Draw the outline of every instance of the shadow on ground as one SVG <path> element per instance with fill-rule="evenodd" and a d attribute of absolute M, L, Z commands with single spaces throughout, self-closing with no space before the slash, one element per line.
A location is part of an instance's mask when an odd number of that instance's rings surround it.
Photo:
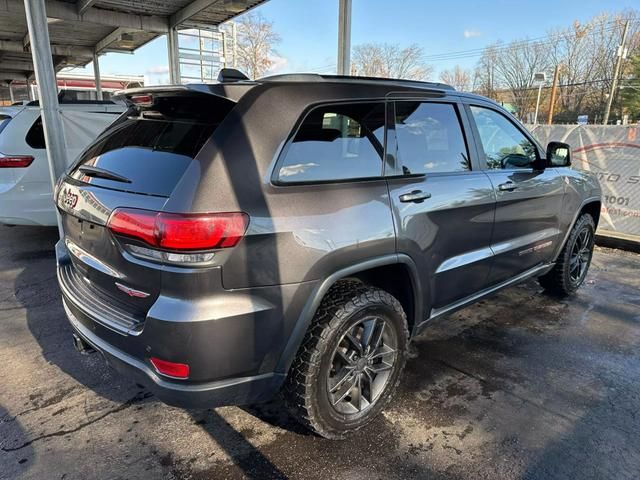
<path fill-rule="evenodd" d="M 1 442 L 0 471 L 21 472 L 24 478 L 52 477 L 79 478 L 126 478 L 350 478 L 582 478 L 636 478 L 640 468 L 640 383 L 640 277 L 640 257 L 599 249 L 586 285 L 572 299 L 561 300 L 544 295 L 534 281 L 512 288 L 435 323 L 414 342 L 405 374 L 393 403 L 371 426 L 345 442 L 333 442 L 308 434 L 284 411 L 280 399 L 258 406 L 186 412 L 152 401 L 136 385 L 108 370 L 99 356 L 80 357 L 73 349 L 55 278 L 53 247 L 58 233 L 53 229 L 14 229 L 1 230 L 0 257 L 5 274 L 0 289 L 0 315 L 5 314 L 0 347 L 0 356 L 12 347 L 7 336 L 26 347 L 12 351 L 27 365 L 32 355 L 41 355 L 46 363 L 55 367 L 50 378 L 35 385 L 15 385 L 3 370 Z M 11 323 L 13 314 L 25 315 L 29 339 L 20 335 L 20 325 Z M 45 431 L 53 415 L 61 431 Z M 96 415 L 101 399 L 109 401 L 109 410 Z M 15 402 L 25 396 L 20 388 L 29 388 L 26 406 Z M 70 411 L 81 412 L 80 417 L 71 417 Z"/>

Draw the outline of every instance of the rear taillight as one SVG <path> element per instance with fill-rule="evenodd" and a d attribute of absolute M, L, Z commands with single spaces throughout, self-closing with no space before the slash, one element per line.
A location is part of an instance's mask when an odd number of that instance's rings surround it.
<path fill-rule="evenodd" d="M 198 251 L 232 247 L 236 245 L 244 235 L 248 224 L 248 216 L 242 212 L 226 213 L 176 214 L 125 208 L 118 208 L 113 211 L 108 222 L 108 228 L 116 234 L 138 239 L 153 247 L 161 249 L 181 252 L 186 251 Z"/>
<path fill-rule="evenodd" d="M 0 156 L 0 168 L 24 168 L 30 166 L 34 160 L 34 156 L 24 155 L 13 155 L 9 156 Z"/>
<path fill-rule="evenodd" d="M 182 379 L 186 379 L 189 377 L 190 369 L 189 365 L 180 363 L 171 362 L 153 357 L 151 357 L 150 361 L 155 368 L 157 372 L 163 375 L 168 376 L 174 378 Z"/>

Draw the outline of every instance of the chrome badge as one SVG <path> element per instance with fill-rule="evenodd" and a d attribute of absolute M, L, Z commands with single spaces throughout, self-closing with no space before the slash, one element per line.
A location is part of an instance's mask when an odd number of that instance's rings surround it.
<path fill-rule="evenodd" d="M 78 199 L 78 195 L 74 193 L 69 189 L 65 188 L 62 192 L 62 202 L 63 206 L 69 209 L 73 209 L 77 205 Z"/>
<path fill-rule="evenodd" d="M 138 298 L 145 298 L 149 296 L 151 294 L 141 291 L 137 290 L 122 284 L 118 282 L 115 282 L 116 287 L 121 291 L 127 294 L 131 297 Z"/>

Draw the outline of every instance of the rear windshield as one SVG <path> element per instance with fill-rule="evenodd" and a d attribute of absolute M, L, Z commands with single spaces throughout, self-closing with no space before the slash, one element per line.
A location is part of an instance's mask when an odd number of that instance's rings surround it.
<path fill-rule="evenodd" d="M 109 188 L 153 195 L 169 196 L 192 160 L 235 104 L 229 100 L 209 95 L 193 95 L 154 98 L 154 106 L 141 109 L 133 107 L 83 153 L 71 174 L 73 178 L 90 184 Z M 128 180 L 119 181 L 94 175 L 88 176 L 78 169 L 83 165 L 105 170 Z"/>

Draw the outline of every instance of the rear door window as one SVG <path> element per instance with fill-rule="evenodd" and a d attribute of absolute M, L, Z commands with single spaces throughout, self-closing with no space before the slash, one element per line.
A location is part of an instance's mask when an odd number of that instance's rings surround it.
<path fill-rule="evenodd" d="M 363 178 L 381 177 L 383 164 L 385 125 L 385 102 L 378 103 L 360 103 L 322 106 L 314 109 L 305 117 L 293 138 L 283 151 L 283 157 L 277 170 L 277 182 L 283 183 L 340 181 Z"/>
<path fill-rule="evenodd" d="M 232 101 L 208 95 L 194 95 L 190 97 L 171 97 L 156 99 L 153 106 L 141 110 L 133 108 L 102 135 L 83 154 L 71 174 L 73 178 L 91 184 L 114 189 L 167 197 L 178 182 L 190 163 L 221 122 L 235 105 Z M 116 181 L 111 179 L 85 175 L 79 168 L 84 165 L 102 169 L 126 178 L 128 182 Z"/>
<path fill-rule="evenodd" d="M 28 131 L 25 138 L 26 143 L 33 149 L 45 149 L 46 147 L 45 139 L 44 134 L 42 122 L 42 118 L 39 116 Z"/>
<path fill-rule="evenodd" d="M 415 174 L 453 172 L 470 170 L 469 157 L 463 133 L 456 108 L 453 104 L 403 101 L 395 103 L 395 126 L 397 142 L 397 157 L 404 175 Z"/>

